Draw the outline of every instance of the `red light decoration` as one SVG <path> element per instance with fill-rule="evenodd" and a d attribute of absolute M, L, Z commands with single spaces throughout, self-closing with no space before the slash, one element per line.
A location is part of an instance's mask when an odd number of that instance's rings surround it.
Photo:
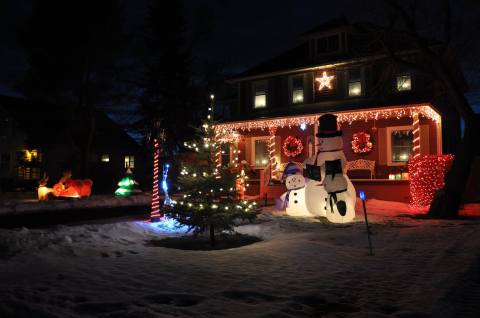
<path fill-rule="evenodd" d="M 357 154 L 366 154 L 371 152 L 373 147 L 373 143 L 370 140 L 371 136 L 369 133 L 365 132 L 361 131 L 363 132 L 358 132 L 354 133 L 352 139 L 351 143 L 353 152 Z"/>
<path fill-rule="evenodd" d="M 410 207 L 417 209 L 428 209 L 437 190 L 443 188 L 445 184 L 445 175 L 451 167 L 454 157 L 454 156 L 450 154 L 444 155 L 418 155 L 410 159 L 408 164 L 410 180 L 410 192 L 411 198 Z"/>
<path fill-rule="evenodd" d="M 154 139 L 153 142 L 154 149 L 153 154 L 153 185 L 152 192 L 151 213 L 150 218 L 152 222 L 157 222 L 161 218 L 160 209 L 159 183 L 159 168 L 160 148 L 160 144 L 158 139 Z"/>
<path fill-rule="evenodd" d="M 303 146 L 302 141 L 298 138 L 292 136 L 288 136 L 285 140 L 283 144 L 283 151 L 286 156 L 289 157 L 293 158 L 298 156 L 299 155 L 300 155 L 303 150 Z"/>

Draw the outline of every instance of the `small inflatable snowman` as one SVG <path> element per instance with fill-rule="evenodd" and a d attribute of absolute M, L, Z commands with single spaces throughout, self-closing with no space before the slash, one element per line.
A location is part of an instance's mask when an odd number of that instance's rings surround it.
<path fill-rule="evenodd" d="M 287 191 L 281 196 L 281 200 L 286 210 L 286 213 L 291 216 L 312 216 L 309 212 L 306 206 L 305 195 L 305 178 L 300 174 L 301 170 L 299 167 L 292 163 L 289 163 L 286 168 L 284 174 Z"/>
<path fill-rule="evenodd" d="M 355 189 L 345 172 L 346 162 L 346 158 L 343 151 L 343 146 L 342 131 L 338 129 L 337 121 L 337 117 L 331 114 L 327 114 L 319 117 L 319 131 L 316 136 L 318 138 L 319 150 L 317 154 L 309 158 L 304 162 L 305 166 L 305 173 L 308 179 L 305 189 L 306 205 L 310 213 L 321 216 L 325 216 L 330 221 L 334 223 L 344 223 L 352 221 L 355 216 L 355 206 L 356 196 Z"/>

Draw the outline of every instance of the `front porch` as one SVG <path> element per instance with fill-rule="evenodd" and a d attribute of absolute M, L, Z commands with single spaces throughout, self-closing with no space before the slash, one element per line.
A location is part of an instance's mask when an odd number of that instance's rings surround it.
<path fill-rule="evenodd" d="M 407 164 L 409 159 L 417 154 L 442 154 L 441 117 L 430 104 L 414 104 L 389 107 L 372 108 L 336 113 L 343 133 L 344 146 L 343 150 L 348 162 L 347 173 L 357 190 L 364 190 L 369 198 L 401 202 L 409 202 L 409 175 Z M 239 122 L 221 123 L 216 126 L 217 136 L 222 145 L 218 153 L 218 165 L 247 170 L 248 179 L 246 193 L 250 198 L 272 200 L 280 196 L 285 190 L 282 178 L 284 168 L 288 162 L 295 162 L 302 170 L 304 160 L 318 152 L 318 147 L 315 136 L 318 130 L 318 118 L 322 113 Z M 290 136 L 299 140 L 303 149 L 294 157 L 288 157 L 284 147 L 285 140 Z"/>

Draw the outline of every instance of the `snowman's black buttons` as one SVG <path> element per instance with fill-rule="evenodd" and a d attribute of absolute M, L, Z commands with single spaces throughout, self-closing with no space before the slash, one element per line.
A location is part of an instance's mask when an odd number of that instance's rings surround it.
<path fill-rule="evenodd" d="M 298 193 L 294 192 L 294 196 L 298 195 L 296 194 Z"/>
<path fill-rule="evenodd" d="M 297 204 L 299 202 L 296 200 L 294 200 L 294 203 Z"/>

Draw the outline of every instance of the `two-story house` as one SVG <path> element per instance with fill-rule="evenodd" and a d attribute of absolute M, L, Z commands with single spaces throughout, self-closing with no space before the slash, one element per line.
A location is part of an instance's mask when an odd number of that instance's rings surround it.
<path fill-rule="evenodd" d="M 355 186 L 367 190 L 370 196 L 395 201 L 407 201 L 409 194 L 409 181 L 407 162 L 414 153 L 427 154 L 439 154 L 451 152 L 460 133 L 459 120 L 445 102 L 434 78 L 392 62 L 379 41 L 375 39 L 377 27 L 368 23 L 357 23 L 353 24 L 341 19 L 333 20 L 303 34 L 299 45 L 232 78 L 229 82 L 238 88 L 238 101 L 230 108 L 230 117 L 222 120 L 216 127 L 218 138 L 223 142 L 221 160 L 224 165 L 245 162 L 257 172 L 250 182 L 249 194 L 274 197 L 285 191 L 283 185 L 275 181 L 281 178 L 283 167 L 291 160 L 300 163 L 317 152 L 316 133 L 318 129 L 318 117 L 326 112 L 336 114 L 344 136 L 344 151 L 349 163 L 349 174 Z M 394 40 L 397 52 L 415 61 L 420 58 L 410 44 L 400 38 Z M 285 141 L 290 135 L 301 142 L 303 149 L 295 158 L 288 157 L 284 148 Z M 432 46 L 441 45 L 432 41 Z"/>

